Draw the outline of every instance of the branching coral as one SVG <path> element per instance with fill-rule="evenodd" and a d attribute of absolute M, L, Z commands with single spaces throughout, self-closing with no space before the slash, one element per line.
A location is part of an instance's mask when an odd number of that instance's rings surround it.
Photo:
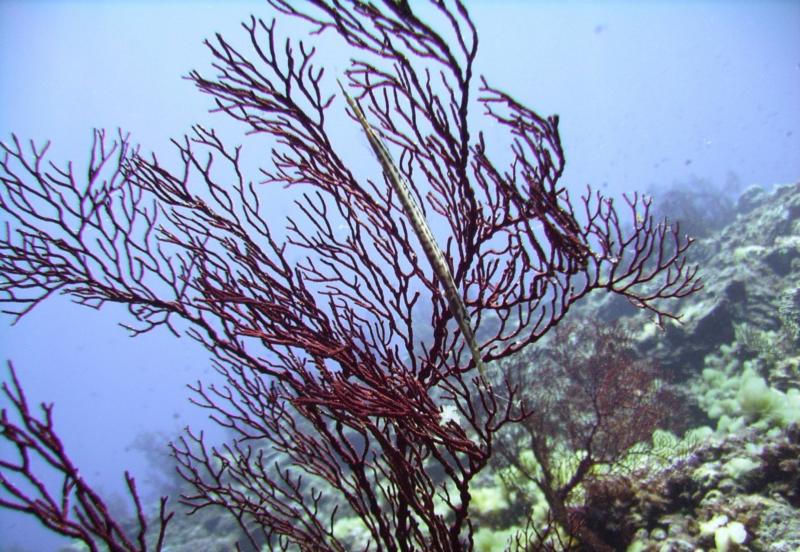
<path fill-rule="evenodd" d="M 275 23 L 253 18 L 244 24 L 251 51 L 244 55 L 221 35 L 208 42 L 216 75 L 190 74 L 191 80 L 251 134 L 266 134 L 274 143 L 261 187 L 245 176 L 241 147 L 228 145 L 213 129 L 198 127 L 175 143 L 178 165 L 139 153 L 122 135 L 115 143 L 97 131 L 86 181 L 69 166 L 48 165 L 46 148 L 26 147 L 15 137 L 2 144 L 0 210 L 9 224 L 0 239 L 0 301 L 20 317 L 53 293 L 64 293 L 91 307 L 117 302 L 128 306 L 133 332 L 184 328 L 207 348 L 227 384 L 220 386 L 195 385 L 196 403 L 233 432 L 237 439 L 220 450 L 207 446 L 201 433 L 191 432 L 173 446 L 181 475 L 195 488 L 183 498 L 192 509 L 219 507 L 235 516 L 253 549 L 266 543 L 276 549 L 346 550 L 340 518 L 359 518 L 368 549 L 463 551 L 473 547 L 470 485 L 493 455 L 497 431 L 529 416 L 528 404 L 511 378 L 491 383 L 478 377 L 439 281 L 413 234 L 393 187 L 349 166 L 329 114 L 346 106 L 332 95 L 336 82 L 315 65 L 314 49 L 301 42 L 280 39 Z M 700 285 L 684 255 L 691 242 L 676 228 L 652 218 L 650 201 L 637 195 L 625 198 L 621 214 L 613 201 L 589 190 L 575 202 L 559 182 L 565 165 L 556 116 L 542 117 L 485 81 L 473 82 L 478 33 L 462 1 L 429 0 L 435 25 L 423 20 L 416 6 L 404 1 L 269 1 L 278 15 L 306 21 L 314 32 L 332 32 L 351 47 L 353 57 L 345 78 L 359 105 L 390 150 L 424 215 L 445 230 L 441 243 L 447 265 L 478 335 L 478 352 L 483 362 L 506 358 L 525 349 L 558 324 L 574 304 L 596 289 L 618 294 L 659 318 L 674 317 L 660 302 L 692 294 Z M 650 423 L 646 373 L 626 361 L 621 371 L 585 365 L 570 375 L 588 386 L 597 419 L 588 425 L 575 421 L 566 436 L 589 455 L 580 462 L 575 481 L 640 438 L 637 431 L 621 432 L 629 415 Z M 299 190 L 284 239 L 279 238 L 267 203 L 282 185 Z M 541 405 L 530 423 L 547 425 L 566 404 Z M 552 495 L 559 522 L 566 522 L 565 500 L 576 484 L 572 482 Z M 476 107 L 496 129 L 489 136 L 472 127 Z M 612 337 L 600 341 L 606 355 L 623 354 Z M 507 165 L 492 159 L 498 149 L 511 152 Z M 538 443 L 539 457 L 546 462 L 546 442 Z"/>
<path fill-rule="evenodd" d="M 581 498 L 587 484 L 596 479 L 627 472 L 635 462 L 630 456 L 638 454 L 652 454 L 651 448 L 634 447 L 650 440 L 654 431 L 667 417 L 674 404 L 672 397 L 659 383 L 654 368 L 648 362 L 638 359 L 628 336 L 619 325 L 600 327 L 585 322 L 557 328 L 551 348 L 544 351 L 548 357 L 525 370 L 518 366 L 509 367 L 522 381 L 522 385 L 534 387 L 534 381 L 547 382 L 530 390 L 523 400 L 532 413 L 521 425 L 524 431 L 513 433 L 501 443 L 500 452 L 514 469 L 505 472 L 508 483 L 525 494 L 527 485 L 534 484 L 533 492 L 543 494 L 548 507 L 550 530 L 540 528 L 535 540 L 546 542 L 554 531 L 564 531 L 572 538 L 572 542 L 590 546 L 594 550 L 611 550 L 614 543 L 608 542 L 587 523 L 593 516 L 581 506 Z"/>

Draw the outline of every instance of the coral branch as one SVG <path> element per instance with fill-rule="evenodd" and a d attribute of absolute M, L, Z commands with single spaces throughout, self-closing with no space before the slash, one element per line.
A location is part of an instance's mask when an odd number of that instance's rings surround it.
<path fill-rule="evenodd" d="M 42 417 L 37 417 L 31 412 L 12 365 L 9 363 L 10 383 L 3 383 L 2 390 L 14 409 L 0 411 L 0 425 L 3 440 L 16 449 L 16 458 L 0 459 L 0 506 L 31 515 L 54 532 L 77 540 L 85 544 L 91 552 L 98 552 L 105 549 L 122 552 L 145 552 L 149 550 L 159 551 L 163 549 L 166 526 L 174 514 L 166 509 L 167 497 L 160 499 L 157 532 L 152 534 L 132 476 L 125 472 L 126 486 L 135 510 L 137 527 L 133 535 L 123 528 L 106 503 L 80 475 L 77 468 L 70 459 L 54 428 L 52 405 L 41 404 Z M 43 465 L 62 479 L 59 490 L 54 492 L 39 473 Z"/>

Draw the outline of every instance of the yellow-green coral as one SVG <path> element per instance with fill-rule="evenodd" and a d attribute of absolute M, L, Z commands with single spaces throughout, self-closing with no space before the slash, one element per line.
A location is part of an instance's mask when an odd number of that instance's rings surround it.
<path fill-rule="evenodd" d="M 707 521 L 700 524 L 700 531 L 702 535 L 710 536 L 714 536 L 716 552 L 727 552 L 733 546 L 743 543 L 747 537 L 747 532 L 743 524 L 737 521 L 730 521 L 727 515 L 718 515 Z"/>
<path fill-rule="evenodd" d="M 370 534 L 364 522 L 359 517 L 343 517 L 336 520 L 333 527 L 333 533 L 336 538 L 347 543 L 356 548 L 363 549 L 367 544 L 370 538 Z"/>
<path fill-rule="evenodd" d="M 783 391 L 770 385 L 758 370 L 764 367 L 763 362 L 769 361 L 769 356 L 761 355 L 757 358 L 741 361 L 737 358 L 735 346 L 721 346 L 719 354 L 706 356 L 706 367 L 702 373 L 702 378 L 695 381 L 694 388 L 699 404 L 712 419 L 717 419 L 717 432 L 722 433 L 730 433 L 748 425 L 759 427 L 768 430 L 783 428 L 792 423 L 800 421 L 800 390 L 793 388 Z M 737 334 L 743 347 L 748 344 L 756 349 L 765 345 L 764 341 L 774 337 L 773 333 L 747 331 L 743 328 L 739 328 Z"/>
<path fill-rule="evenodd" d="M 509 546 L 520 529 L 513 527 L 508 529 L 494 530 L 487 528 L 481 528 L 476 531 L 473 537 L 474 541 L 474 550 L 477 552 L 491 552 L 507 550 L 513 551 L 517 550 L 517 546 Z"/>
<path fill-rule="evenodd" d="M 706 409 L 710 417 L 720 419 L 723 425 L 718 425 L 718 429 L 734 429 L 742 424 L 735 422 L 740 416 L 746 424 L 762 426 L 766 429 L 773 427 L 785 427 L 794 422 L 800 421 L 800 392 L 796 389 L 791 389 L 785 392 L 770 387 L 763 378 L 751 368 L 746 368 L 737 377 L 721 374 L 715 374 L 709 378 L 704 370 L 704 379 L 713 381 L 717 376 L 726 378 L 727 382 L 715 390 L 709 390 L 700 402 Z"/>
<path fill-rule="evenodd" d="M 470 505 L 470 509 L 480 514 L 488 514 L 507 509 L 509 505 L 508 496 L 504 488 L 500 486 L 493 486 L 491 487 L 482 487 L 470 489 L 471 500 Z"/>

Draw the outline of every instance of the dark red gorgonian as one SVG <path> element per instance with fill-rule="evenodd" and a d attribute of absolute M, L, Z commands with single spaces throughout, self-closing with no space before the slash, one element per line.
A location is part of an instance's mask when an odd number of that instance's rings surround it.
<path fill-rule="evenodd" d="M 215 411 L 215 419 L 239 437 L 223 450 L 205 448 L 202 437 L 191 433 L 173 448 L 182 475 L 196 490 L 182 499 L 193 508 L 218 505 L 235 515 L 253 547 L 347 550 L 352 545 L 335 530 L 338 518 L 360 518 L 370 550 L 470 550 L 469 484 L 490 458 L 497 429 L 528 414 L 514 407 L 519 391 L 506 381 L 490 385 L 478 379 L 445 298 L 396 197 L 377 169 L 364 175 L 353 170 L 352 155 L 339 135 L 345 108 L 333 76 L 314 65 L 314 50 L 301 41 L 279 40 L 275 24 L 252 18 L 245 26 L 252 48 L 244 55 L 221 35 L 209 43 L 215 75 L 193 72 L 189 77 L 250 133 L 266 135 L 273 145 L 258 186 L 245 173 L 240 146 L 231 147 L 213 130 L 199 126 L 176 144 L 178 164 L 138 153 L 123 136 L 113 143 L 97 131 L 88 177 L 47 163 L 44 148 L 26 148 L 15 138 L 2 145 L 0 207 L 8 223 L 0 241 L 0 301 L 20 316 L 52 293 L 64 293 L 93 308 L 109 302 L 127 304 L 135 333 L 163 326 L 188 333 L 206 346 L 228 385 L 196 386 L 198 405 Z M 657 301 L 688 295 L 700 287 L 683 255 L 690 242 L 675 228 L 651 219 L 649 201 L 633 196 L 620 216 L 611 200 L 590 191 L 575 203 L 558 183 L 565 166 L 556 117 L 544 118 L 472 74 L 479 41 L 463 2 L 431 0 L 419 8 L 404 1 L 269 1 L 280 16 L 304 19 L 314 31 L 335 33 L 352 48 L 346 83 L 391 151 L 439 239 L 477 335 L 484 362 L 504 358 L 527 347 L 560 321 L 572 304 L 597 288 L 619 294 L 659 317 L 670 316 Z M 278 236 L 270 201 L 286 185 L 298 190 L 285 239 Z M 475 108 L 496 126 L 490 135 L 471 128 Z"/>

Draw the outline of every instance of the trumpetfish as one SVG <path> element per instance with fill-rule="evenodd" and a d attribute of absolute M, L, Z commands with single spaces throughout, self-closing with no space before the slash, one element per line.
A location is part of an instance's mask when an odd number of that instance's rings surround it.
<path fill-rule="evenodd" d="M 339 85 L 349 106 L 359 121 L 373 151 L 381 165 L 383 171 L 401 202 L 414 231 L 418 238 L 439 282 L 443 286 L 449 309 L 455 319 L 471 353 L 472 358 L 483 381 L 488 382 L 480 352 L 465 305 L 459 293 L 443 252 L 436 242 L 422 211 L 411 192 L 410 185 L 397 167 L 386 146 L 370 124 L 361 108 L 349 94 L 342 83 L 337 79 Z"/>

